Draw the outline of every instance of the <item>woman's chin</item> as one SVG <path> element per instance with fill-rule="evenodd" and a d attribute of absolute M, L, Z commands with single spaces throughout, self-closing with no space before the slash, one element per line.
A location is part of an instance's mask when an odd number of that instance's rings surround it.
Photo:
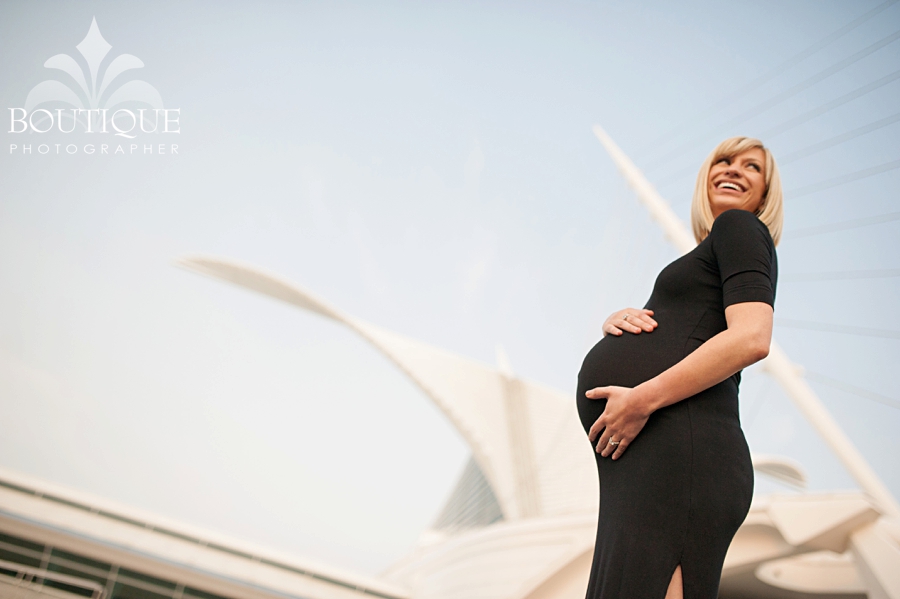
<path fill-rule="evenodd" d="M 737 209 L 748 210 L 748 202 L 742 198 L 718 198 L 714 201 L 711 201 L 711 206 L 713 214 L 716 216 L 728 210 Z"/>

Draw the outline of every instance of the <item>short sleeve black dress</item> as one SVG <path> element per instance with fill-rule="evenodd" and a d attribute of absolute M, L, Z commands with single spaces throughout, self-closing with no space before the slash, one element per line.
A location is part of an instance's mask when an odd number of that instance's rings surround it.
<path fill-rule="evenodd" d="M 725 554 L 733 537 L 749 511 L 753 488 L 753 473 L 748 447 L 740 426 L 738 404 L 739 372 L 722 382 L 691 397 L 655 412 L 621 458 L 614 461 L 595 453 L 600 481 L 599 523 L 587 599 L 663 599 L 676 565 L 682 566 L 685 599 L 716 599 Z M 578 377 L 577 408 L 586 432 L 604 410 L 606 401 L 585 399 L 586 390 L 602 386 L 635 387 L 670 368 L 726 327 L 725 307 L 741 302 L 763 302 L 774 305 L 777 270 L 775 247 L 767 227 L 751 212 L 730 209 L 717 217 L 709 235 L 695 249 L 663 268 L 645 307 L 653 310 L 658 326 L 653 332 L 604 337 L 587 354 Z"/>

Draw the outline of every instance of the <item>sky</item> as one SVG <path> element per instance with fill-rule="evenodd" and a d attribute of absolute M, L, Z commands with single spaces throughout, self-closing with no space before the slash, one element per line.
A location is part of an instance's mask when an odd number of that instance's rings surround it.
<path fill-rule="evenodd" d="M 608 313 L 646 302 L 658 271 L 677 256 L 626 186 L 590 129 L 600 123 L 686 221 L 695 172 L 715 143 L 735 134 L 760 136 L 780 161 L 786 200 L 785 235 L 780 247 L 775 337 L 889 489 L 900 497 L 900 385 L 894 369 L 900 355 L 898 272 L 897 126 L 900 6 L 880 2 L 781 2 L 367 2 L 4 2 L 0 7 L 0 99 L 6 120 L 0 132 L 0 466 L 357 572 L 375 574 L 408 552 L 439 511 L 469 456 L 465 442 L 423 394 L 377 351 L 334 323 L 244 290 L 179 269 L 174 260 L 196 254 L 242 260 L 279 274 L 354 317 L 492 365 L 500 344 L 518 375 L 573 394 L 578 370 Z M 51 78 L 78 89 L 70 75 L 43 66 L 49 57 L 66 53 L 86 68 L 78 49 L 94 20 L 110 48 L 100 72 L 119 54 L 136 55 L 144 66 L 121 73 L 109 89 L 138 78 L 153 86 L 167 109 L 179 109 L 179 133 L 141 133 L 133 140 L 107 133 L 10 133 L 10 108 L 23 106 L 31 88 Z M 742 382 L 741 417 L 752 452 L 789 457 L 803 465 L 812 492 L 855 489 L 855 483 L 773 380 L 751 367 Z M 757 494 L 793 492 L 757 476 Z M 877 223 L 829 231 L 820 228 L 872 217 Z M 99 153 L 101 142 L 124 153 Z"/>

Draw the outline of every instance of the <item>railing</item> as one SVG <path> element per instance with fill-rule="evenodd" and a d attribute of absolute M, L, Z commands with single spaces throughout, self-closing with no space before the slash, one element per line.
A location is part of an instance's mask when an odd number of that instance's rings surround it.
<path fill-rule="evenodd" d="M 72 594 L 87 596 L 84 592 L 90 592 L 91 599 L 105 599 L 105 589 L 95 581 L 87 580 L 43 569 L 26 566 L 22 564 L 0 560 L 0 574 L 9 579 L 17 586 L 22 586 L 34 591 L 48 581 L 54 583 L 53 589 L 67 591 Z M 1 582 L 8 582 L 2 578 L 0 578 Z"/>

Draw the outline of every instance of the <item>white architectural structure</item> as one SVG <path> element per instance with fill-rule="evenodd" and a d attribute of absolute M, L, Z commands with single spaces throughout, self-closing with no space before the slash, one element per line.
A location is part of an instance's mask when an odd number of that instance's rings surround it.
<path fill-rule="evenodd" d="M 496 369 L 381 329 L 343 314 L 312 295 L 278 277 L 245 264 L 213 258 L 194 257 L 180 261 L 181 266 L 274 297 L 344 324 L 380 350 L 419 386 L 449 418 L 472 447 L 473 457 L 432 530 L 424 532 L 419 548 L 386 572 L 385 579 L 408 589 L 415 599 L 533 599 L 577 596 L 586 587 L 594 541 L 598 495 L 594 460 L 577 416 L 573 397 L 515 376 L 502 356 Z M 880 517 L 888 511 L 866 494 L 808 495 L 757 499 L 730 549 L 723 574 L 722 597 L 886 597 L 900 599 L 900 532 L 892 521 Z M 755 457 L 756 470 L 802 486 L 804 474 L 787 459 Z"/>
<path fill-rule="evenodd" d="M 5 470 L 0 470 L 0 598 L 32 599 L 46 596 L 73 599 L 79 596 L 136 599 L 274 599 L 278 598 L 367 599 L 411 599 L 404 588 L 297 558 L 106 500 Z"/>
<path fill-rule="evenodd" d="M 374 581 L 316 564 L 311 564 L 10 473 L 0 472 L 0 575 L 0 597 L 6 588 L 28 595 L 76 591 L 72 578 L 78 579 L 82 596 L 110 594 L 120 583 L 137 590 L 130 597 L 260 598 L 281 597 L 312 599 L 379 597 L 386 599 L 558 599 L 583 597 L 591 562 L 596 525 L 598 489 L 594 459 L 579 422 L 573 397 L 516 376 L 501 353 L 496 367 L 478 363 L 353 318 L 285 280 L 241 262 L 195 256 L 178 262 L 182 267 L 262 293 L 330 319 L 351 329 L 385 354 L 443 411 L 472 449 L 472 458 L 431 529 L 423 532 L 417 548 Z M 835 435 L 829 440 L 866 492 L 757 497 L 725 560 L 721 598 L 900 599 L 900 532 L 895 501 L 806 387 L 796 382 L 796 372 L 776 348 L 767 368 L 788 387 L 817 429 Z M 599 127 L 596 132 L 670 237 L 684 250 L 694 243 L 669 208 Z M 797 465 L 778 457 L 754 457 L 756 470 L 802 487 L 805 478 Z"/>

